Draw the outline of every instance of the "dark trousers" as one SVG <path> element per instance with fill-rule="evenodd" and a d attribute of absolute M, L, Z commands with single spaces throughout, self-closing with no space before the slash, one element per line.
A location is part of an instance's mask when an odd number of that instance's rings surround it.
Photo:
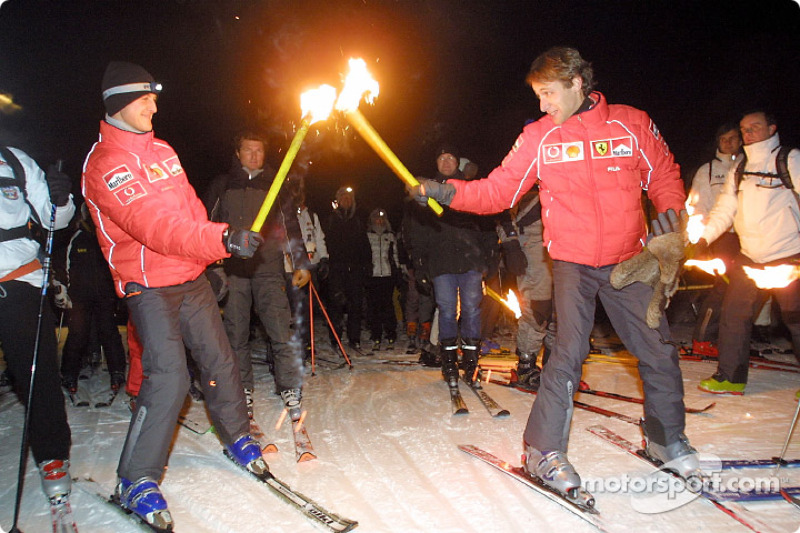
<path fill-rule="evenodd" d="M 765 264 L 756 264 L 740 253 L 735 259 L 736 265 L 729 273 L 730 285 L 726 292 L 722 307 L 718 342 L 719 356 L 718 371 L 724 379 L 734 383 L 746 383 L 748 378 L 750 340 L 753 321 L 771 294 L 781 311 L 781 317 L 792 338 L 792 346 L 796 357 L 800 352 L 800 281 L 794 281 L 785 288 L 768 290 L 759 289 L 745 273 L 742 267 L 763 268 Z M 800 254 L 766 264 L 772 266 L 789 263 L 800 258 Z"/>
<path fill-rule="evenodd" d="M 126 289 L 132 294 L 126 299 L 130 315 L 143 346 L 142 360 L 143 380 L 117 471 L 120 476 L 134 481 L 145 475 L 157 480 L 162 476 L 176 428 L 177 419 L 190 387 L 190 376 L 187 368 L 186 347 L 200 370 L 202 387 L 208 411 L 221 441 L 228 445 L 249 431 L 249 421 L 237 363 L 224 329 L 217 302 L 207 278 L 201 275 L 197 280 L 161 288 L 146 288 L 131 282 Z"/>
<path fill-rule="evenodd" d="M 346 327 L 348 342 L 352 344 L 360 341 L 361 332 L 362 310 L 364 295 L 364 275 L 362 267 L 337 264 L 332 264 L 327 289 L 328 298 L 327 309 L 331 320 L 334 325 L 337 334 L 341 339 L 345 312 L 347 316 L 347 322 Z M 331 334 L 331 343 L 334 347 L 337 343 Z"/>
<path fill-rule="evenodd" d="M 55 320 L 49 305 L 45 302 L 43 312 L 31 409 L 29 441 L 36 463 L 51 459 L 65 459 L 69 457 L 71 438 L 58 371 L 56 338 L 54 326 Z M 41 289 L 19 280 L 0 283 L 0 342 L 10 376 L 14 383 L 14 389 L 23 404 L 27 404 L 32 360 L 35 346 Z"/>
<path fill-rule="evenodd" d="M 367 279 L 366 286 L 368 320 L 372 341 L 380 341 L 385 333 L 386 340 L 396 340 L 397 321 L 393 302 L 394 286 L 394 281 L 392 277 L 372 277 Z"/>
<path fill-rule="evenodd" d="M 716 343 L 718 335 L 722 304 L 729 285 L 719 276 L 715 276 L 713 286 L 705 296 L 701 303 L 693 336 L 693 340 L 704 342 L 711 341 Z M 726 266 L 726 271 L 730 272 L 735 266 L 734 259 L 738 255 L 740 248 L 738 236 L 734 233 L 723 233 L 711 246 L 711 252 L 715 258 L 719 258 L 723 260 Z"/>
<path fill-rule="evenodd" d="M 91 326 L 95 327 L 99 341 L 105 355 L 109 373 L 125 373 L 125 353 L 120 334 L 115 321 L 114 312 L 116 304 L 116 298 L 110 297 L 84 298 L 80 297 L 72 298 L 73 306 L 69 313 L 69 331 L 63 351 L 61 366 L 61 372 L 63 376 L 77 379 L 81 366 L 83 356 L 87 353 L 90 337 Z"/>

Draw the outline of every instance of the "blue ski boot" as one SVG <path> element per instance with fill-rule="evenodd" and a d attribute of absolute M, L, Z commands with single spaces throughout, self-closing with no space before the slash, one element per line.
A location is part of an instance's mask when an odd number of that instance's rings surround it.
<path fill-rule="evenodd" d="M 240 437 L 231 445 L 226 445 L 226 455 L 243 468 L 257 477 L 262 477 L 269 473 L 269 467 L 262 457 L 261 452 L 261 448 L 256 440 L 249 434 L 245 434 Z"/>
<path fill-rule="evenodd" d="M 149 477 L 143 477 L 133 482 L 125 478 L 120 477 L 113 498 L 125 509 L 130 511 L 138 516 L 152 528 L 158 531 L 168 532 L 173 530 L 172 516 L 167 508 L 167 503 L 160 491 L 157 482 Z"/>

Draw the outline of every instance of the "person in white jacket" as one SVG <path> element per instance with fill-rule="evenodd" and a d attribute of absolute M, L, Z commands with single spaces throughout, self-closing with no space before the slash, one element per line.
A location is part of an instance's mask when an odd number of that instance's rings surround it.
<path fill-rule="evenodd" d="M 700 215 L 706 220 L 722 190 L 728 174 L 740 159 L 742 142 L 737 123 L 730 121 L 720 126 L 717 130 L 715 138 L 716 152 L 714 157 L 699 167 L 693 178 L 689 195 L 689 201 L 693 209 L 693 215 Z M 721 306 L 728 284 L 720 278 L 716 278 L 713 288 L 706 294 L 701 303 L 692 339 L 692 352 L 697 355 L 719 357 L 716 343 L 718 332 Z M 711 247 L 711 252 L 715 258 L 719 258 L 724 261 L 727 269 L 731 269 L 733 259 L 740 249 L 738 237 L 732 227 L 717 238 Z"/>
<path fill-rule="evenodd" d="M 794 149 L 789 152 L 786 164 L 793 188 L 787 189 L 778 172 L 777 157 L 781 146 L 776 122 L 770 114 L 760 110 L 745 114 L 740 122 L 746 160 L 740 180 L 737 175 L 736 166 L 729 171 L 725 184 L 708 218 L 702 237 L 697 244 L 700 257 L 704 249 L 727 231 L 731 224 L 739 236 L 741 249 L 735 260 L 735 266 L 728 274 L 730 281 L 722 306 L 718 346 L 719 352 L 718 369 L 712 377 L 701 381 L 699 388 L 707 392 L 743 395 L 747 381 L 749 364 L 749 346 L 753 320 L 770 294 L 780 307 L 784 323 L 791 334 L 794 353 L 800 355 L 800 283 L 793 282 L 783 289 L 760 290 L 743 270 L 744 265 L 755 268 L 800 262 L 800 204 L 798 198 L 800 187 L 800 150 Z"/>

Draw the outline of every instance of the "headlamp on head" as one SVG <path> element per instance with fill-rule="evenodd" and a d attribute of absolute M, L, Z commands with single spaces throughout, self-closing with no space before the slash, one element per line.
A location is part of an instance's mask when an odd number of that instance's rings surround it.
<path fill-rule="evenodd" d="M 139 82 L 121 85 L 108 88 L 102 94 L 104 100 L 113 95 L 119 94 L 143 92 L 159 94 L 162 90 L 162 84 L 155 82 Z"/>

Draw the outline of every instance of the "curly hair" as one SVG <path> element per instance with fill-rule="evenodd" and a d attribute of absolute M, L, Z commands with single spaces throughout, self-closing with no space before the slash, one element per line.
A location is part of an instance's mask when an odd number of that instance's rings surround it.
<path fill-rule="evenodd" d="M 570 87 L 574 78 L 579 77 L 583 80 L 582 91 L 586 97 L 592 92 L 594 84 L 594 76 L 591 64 L 582 58 L 580 54 L 576 49 L 568 47 L 553 47 L 537 57 L 532 64 L 526 79 L 526 83 L 561 81 L 566 87 Z"/>

